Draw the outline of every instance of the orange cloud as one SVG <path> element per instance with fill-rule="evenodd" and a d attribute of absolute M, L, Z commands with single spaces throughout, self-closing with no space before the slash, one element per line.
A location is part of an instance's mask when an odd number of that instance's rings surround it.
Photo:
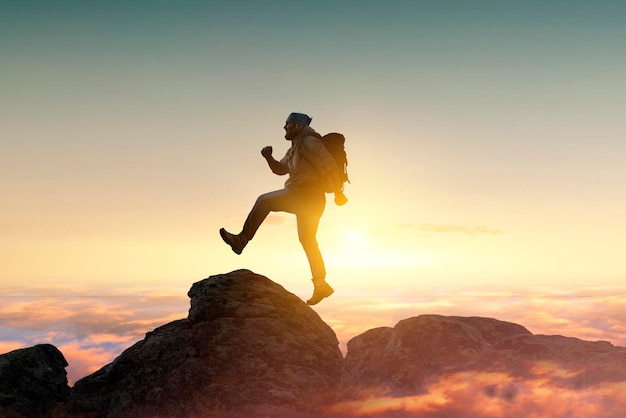
<path fill-rule="evenodd" d="M 500 290 L 460 290 L 454 293 L 422 292 L 416 296 L 404 291 L 373 294 L 342 295 L 340 289 L 330 302 L 315 307 L 319 314 L 335 331 L 345 353 L 348 340 L 374 327 L 393 326 L 400 320 L 425 313 L 435 313 L 443 315 L 473 316 L 478 315 L 521 324 L 535 334 L 564 335 L 587 340 L 604 340 L 626 347 L 626 287 L 596 288 L 567 291 L 548 289 Z M 185 291 L 165 289 L 122 289 L 106 292 L 64 287 L 40 287 L 27 289 L 17 288 L 0 290 L 3 303 L 0 307 L 0 353 L 44 343 L 71 348 L 70 354 L 63 351 L 70 366 L 68 370 L 71 382 L 104 365 L 156 327 L 187 316 L 189 301 Z"/>
<path fill-rule="evenodd" d="M 488 291 L 455 289 L 455 293 L 433 292 L 422 289 L 415 295 L 405 291 L 381 293 L 375 296 L 366 294 L 344 297 L 341 304 L 332 304 L 320 305 L 317 309 L 326 321 L 341 317 L 342 335 L 336 330 L 339 336 L 347 340 L 375 326 L 393 326 L 400 320 L 426 313 L 446 315 L 490 317 L 522 325 L 535 334 L 556 335 L 564 335 L 591 341 L 604 340 L 620 346 L 626 346 L 626 287 L 607 287 L 605 288 L 582 288 L 576 291 L 565 291 L 550 289 L 499 290 L 495 288 Z"/>
<path fill-rule="evenodd" d="M 120 353 L 120 347 L 111 348 L 93 347 L 83 346 L 79 341 L 73 341 L 68 343 L 59 345 L 57 348 L 62 352 L 69 364 L 66 369 L 68 376 L 68 381 L 71 386 L 78 380 L 96 371 L 116 358 Z M 130 346 L 131 341 L 120 341 L 122 347 Z"/>
<path fill-rule="evenodd" d="M 31 289 L 9 290 L 5 289 L 2 296 L 5 302 L 0 308 L 0 321 L 2 325 L 0 337 L 0 347 L 2 353 L 42 343 L 54 344 L 61 350 L 69 364 L 67 371 L 70 384 L 105 365 L 135 342 L 143 338 L 146 333 L 161 325 L 187 316 L 189 300 L 184 292 L 174 294 L 170 294 L 160 289 L 121 290 L 108 293 L 95 293 L 86 290 L 48 287 L 30 288 Z"/>
<path fill-rule="evenodd" d="M 504 233 L 503 231 L 485 226 L 481 225 L 476 226 L 472 226 L 456 224 L 436 224 L 425 223 L 417 225 L 411 224 L 403 224 L 396 227 L 400 231 L 407 232 L 418 235 L 418 236 L 427 237 L 433 234 L 442 234 L 440 233 L 466 235 L 474 237 L 488 235 L 499 235 Z"/>
<path fill-rule="evenodd" d="M 22 343 L 17 341 L 0 341 L 0 353 L 5 353 L 18 349 L 27 347 Z"/>
<path fill-rule="evenodd" d="M 429 384 L 420 394 L 399 397 L 385 396 L 373 396 L 366 399 L 340 403 L 327 411 L 327 416 L 363 417 L 414 416 L 424 417 L 477 418 L 523 417 L 528 418 L 563 417 L 569 416 L 617 418 L 623 416 L 623 406 L 626 401 L 626 382 L 607 382 L 589 388 L 579 389 L 555 384 L 562 376 L 562 372 L 557 368 L 549 370 L 544 368 L 539 378 L 526 378 L 514 377 L 504 373 L 462 372 L 445 376 Z"/>

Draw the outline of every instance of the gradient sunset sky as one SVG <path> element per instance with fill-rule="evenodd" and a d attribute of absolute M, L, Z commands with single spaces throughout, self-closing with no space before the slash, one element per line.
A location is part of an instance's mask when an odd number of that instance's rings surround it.
<path fill-rule="evenodd" d="M 0 353 L 46 341 L 58 345 L 70 363 L 70 380 L 102 367 L 152 328 L 187 315 L 187 291 L 194 281 L 241 268 L 265 275 L 304 299 L 311 295 L 310 273 L 291 215 L 272 214 L 240 257 L 233 254 L 218 236 L 220 226 L 237 233 L 258 194 L 281 188 L 285 178 L 273 175 L 259 153 L 263 146 L 272 145 L 278 158 L 289 148 L 282 127 L 290 111 L 304 112 L 313 117 L 312 126 L 321 133 L 336 131 L 346 134 L 351 184 L 346 187 L 349 203 L 339 208 L 329 199 L 318 237 L 335 294 L 314 308 L 343 342 L 372 327 L 394 325 L 398 320 L 424 313 L 484 316 L 520 323 L 534 333 L 559 334 L 626 345 L 626 24 L 626 3 L 617 1 L 101 1 L 0 2 L 0 297 Z"/>

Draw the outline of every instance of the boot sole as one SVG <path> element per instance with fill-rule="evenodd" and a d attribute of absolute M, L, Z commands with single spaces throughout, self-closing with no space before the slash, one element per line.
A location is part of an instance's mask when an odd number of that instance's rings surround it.
<path fill-rule="evenodd" d="M 327 288 L 325 292 L 319 299 L 320 300 L 315 300 L 312 298 L 308 300 L 307 301 L 307 305 L 312 306 L 317 304 L 323 300 L 323 299 L 328 297 L 332 295 L 334 293 L 334 289 L 328 285 L 327 284 Z"/>

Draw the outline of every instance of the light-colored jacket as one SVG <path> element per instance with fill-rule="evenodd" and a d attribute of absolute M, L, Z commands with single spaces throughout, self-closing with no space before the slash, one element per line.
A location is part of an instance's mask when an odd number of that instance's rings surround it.
<path fill-rule="evenodd" d="M 289 174 L 289 178 L 285 181 L 285 187 L 296 186 L 312 182 L 318 182 L 322 188 L 325 188 L 326 182 L 330 182 L 337 170 L 337 166 L 333 158 L 327 150 L 316 132 L 310 126 L 306 126 L 292 141 L 292 145 L 283 158 L 279 161 L 281 170 L 272 170 L 277 174 L 281 175 L 285 174 Z"/>

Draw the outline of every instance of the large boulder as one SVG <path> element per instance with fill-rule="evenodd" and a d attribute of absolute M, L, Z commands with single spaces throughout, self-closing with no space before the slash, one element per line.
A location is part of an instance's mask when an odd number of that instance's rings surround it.
<path fill-rule="evenodd" d="M 28 348 L 15 350 L 0 356 L 0 417 L 45 417 L 57 403 L 66 400 L 70 392 L 65 368 L 68 364 L 60 351 L 47 343 Z"/>
<path fill-rule="evenodd" d="M 191 306 L 188 318 L 175 321 L 149 332 L 144 339 L 125 351 L 113 362 L 75 384 L 71 398 L 62 409 L 57 410 L 57 416 L 86 417 L 201 417 L 309 416 L 317 414 L 321 408 L 333 399 L 340 379 L 343 360 L 334 331 L 310 308 L 297 297 L 269 279 L 246 270 L 239 270 L 228 274 L 213 276 L 194 284 L 190 290 Z"/>

